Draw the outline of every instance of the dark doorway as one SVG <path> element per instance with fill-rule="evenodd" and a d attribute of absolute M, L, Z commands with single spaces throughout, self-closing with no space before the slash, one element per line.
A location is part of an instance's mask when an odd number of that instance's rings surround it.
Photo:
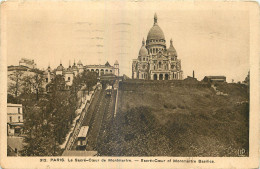
<path fill-rule="evenodd" d="M 154 80 L 157 80 L 157 74 L 154 74 Z"/>
<path fill-rule="evenodd" d="M 165 74 L 165 80 L 168 80 L 168 74 Z"/>
<path fill-rule="evenodd" d="M 159 80 L 163 80 L 163 74 L 160 74 L 159 76 Z"/>

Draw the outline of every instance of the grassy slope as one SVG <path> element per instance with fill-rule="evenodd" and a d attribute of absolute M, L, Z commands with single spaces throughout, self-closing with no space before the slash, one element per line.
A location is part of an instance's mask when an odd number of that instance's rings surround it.
<path fill-rule="evenodd" d="M 246 149 L 248 154 L 248 121 L 249 107 L 247 103 L 240 104 L 237 102 L 248 101 L 248 93 L 246 87 L 238 84 L 216 84 L 218 90 L 228 94 L 228 96 L 218 96 L 212 88 L 200 82 L 189 83 L 191 82 L 181 82 L 153 83 L 142 83 L 138 84 L 132 83 L 122 83 L 120 93 L 119 111 L 114 123 L 114 128 L 110 133 L 101 152 L 101 155 L 140 156 L 237 156 L 237 150 L 242 148 Z"/>

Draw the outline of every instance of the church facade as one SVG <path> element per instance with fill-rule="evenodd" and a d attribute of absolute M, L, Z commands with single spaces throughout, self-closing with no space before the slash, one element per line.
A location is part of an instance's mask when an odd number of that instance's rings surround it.
<path fill-rule="evenodd" d="M 168 49 L 166 47 L 166 42 L 163 31 L 159 26 L 157 20 L 157 16 L 155 13 L 154 18 L 154 24 L 148 33 L 146 41 L 143 39 L 141 48 L 139 52 L 138 58 L 133 60 L 132 65 L 132 79 L 156 80 L 183 80 L 183 72 L 181 68 L 181 60 L 177 58 L 177 52 L 173 46 L 173 42 L 171 38 L 170 45 Z"/>

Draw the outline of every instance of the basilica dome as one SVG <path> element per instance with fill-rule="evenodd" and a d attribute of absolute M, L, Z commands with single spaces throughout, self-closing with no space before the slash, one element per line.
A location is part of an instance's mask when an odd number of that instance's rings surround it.
<path fill-rule="evenodd" d="M 177 55 L 175 48 L 173 46 L 172 42 L 173 42 L 171 38 L 170 42 L 170 46 L 167 50 L 168 53 L 172 55 Z"/>
<path fill-rule="evenodd" d="M 140 50 L 139 51 L 139 56 L 143 56 L 144 57 L 148 56 L 148 52 L 145 46 L 145 42 L 143 39 L 142 44 L 142 46 Z"/>
<path fill-rule="evenodd" d="M 159 26 L 157 22 L 157 16 L 155 13 L 154 20 L 154 24 L 152 28 L 150 30 L 147 36 L 147 40 L 149 41 L 150 40 L 163 40 L 161 39 L 165 40 L 165 38 L 164 34 L 162 30 Z"/>

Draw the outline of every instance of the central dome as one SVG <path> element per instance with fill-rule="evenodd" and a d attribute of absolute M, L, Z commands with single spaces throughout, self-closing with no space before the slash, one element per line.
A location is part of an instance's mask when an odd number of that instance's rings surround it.
<path fill-rule="evenodd" d="M 157 16 L 155 13 L 154 20 L 154 24 L 152 28 L 150 30 L 147 37 L 148 42 L 150 40 L 161 40 L 161 39 L 165 40 L 165 38 L 164 34 L 162 30 L 159 26 L 157 22 Z"/>

